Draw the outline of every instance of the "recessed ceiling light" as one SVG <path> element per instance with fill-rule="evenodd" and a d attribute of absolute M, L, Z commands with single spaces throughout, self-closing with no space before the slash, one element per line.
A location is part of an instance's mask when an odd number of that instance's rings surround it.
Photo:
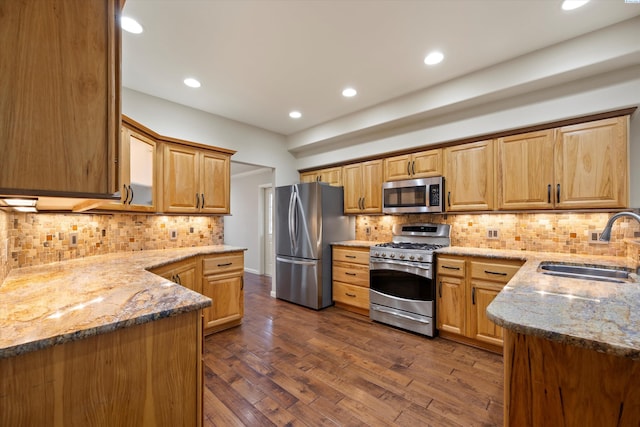
<path fill-rule="evenodd" d="M 185 79 L 184 80 L 184 84 L 192 88 L 199 88 L 201 85 L 201 83 L 197 80 L 193 78 L 187 78 Z"/>
<path fill-rule="evenodd" d="M 134 19 L 129 17 L 123 16 L 122 16 L 120 20 L 121 26 L 122 29 L 130 33 L 137 34 L 139 34 L 143 32 L 143 27 Z"/>
<path fill-rule="evenodd" d="M 565 0 L 562 4 L 562 9 L 567 11 L 569 10 L 573 10 L 583 6 L 590 1 L 588 0 Z"/>
<path fill-rule="evenodd" d="M 349 88 L 345 88 L 342 92 L 342 95 L 345 97 L 352 97 L 356 95 L 357 93 L 357 92 L 354 88 L 348 87 Z"/>
<path fill-rule="evenodd" d="M 297 111 L 291 111 L 289 114 L 289 115 L 291 118 L 296 119 L 301 118 L 302 115 L 301 112 Z"/>
<path fill-rule="evenodd" d="M 444 56 L 441 52 L 437 51 L 432 51 L 434 52 L 431 52 L 425 57 L 424 62 L 427 65 L 434 65 L 439 63 L 443 60 Z"/>

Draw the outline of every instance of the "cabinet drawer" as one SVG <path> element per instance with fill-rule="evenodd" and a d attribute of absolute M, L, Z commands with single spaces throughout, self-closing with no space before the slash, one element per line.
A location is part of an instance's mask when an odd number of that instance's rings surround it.
<path fill-rule="evenodd" d="M 341 261 L 358 264 L 365 265 L 369 265 L 369 249 L 363 249 L 340 247 L 333 247 L 333 261 Z"/>
<path fill-rule="evenodd" d="M 369 310 L 370 301 L 369 294 L 369 289 L 361 286 L 355 286 L 340 282 L 334 281 L 333 284 L 333 297 L 334 301 L 368 310 Z"/>
<path fill-rule="evenodd" d="M 229 254 L 224 254 L 212 256 L 208 256 L 203 259 L 203 275 L 208 275 L 240 270 L 244 269 L 243 257 L 243 253 L 227 253 Z"/>
<path fill-rule="evenodd" d="M 334 262 L 333 267 L 333 280 L 343 282 L 354 285 L 369 288 L 369 267 L 360 265 L 338 262 Z"/>
<path fill-rule="evenodd" d="M 445 275 L 459 277 L 464 277 L 465 273 L 465 260 L 461 259 L 449 258 L 437 256 L 437 275 Z"/>
<path fill-rule="evenodd" d="M 483 261 L 481 262 L 471 260 L 471 277 L 474 278 L 494 281 L 502 283 L 507 283 L 520 268 L 522 264 L 516 261 L 512 263 L 488 262 Z"/>

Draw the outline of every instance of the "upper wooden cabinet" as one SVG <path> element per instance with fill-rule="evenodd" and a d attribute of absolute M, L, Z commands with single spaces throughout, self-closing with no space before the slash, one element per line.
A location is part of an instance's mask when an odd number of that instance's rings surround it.
<path fill-rule="evenodd" d="M 625 208 L 629 206 L 628 183 L 628 140 L 627 133 L 629 116 L 625 116 L 558 128 L 555 149 L 555 184 L 556 208 Z"/>
<path fill-rule="evenodd" d="M 436 149 L 387 158 L 384 159 L 384 181 L 390 181 L 437 176 L 442 175 L 442 149 Z"/>
<path fill-rule="evenodd" d="M 449 147 L 444 149 L 446 205 L 448 211 L 481 211 L 493 209 L 494 201 L 494 167 L 493 140 L 489 140 Z"/>
<path fill-rule="evenodd" d="M 344 166 L 343 169 L 344 201 L 344 212 L 348 214 L 359 213 L 382 213 L 382 207 L 383 161 L 380 159 Z"/>
<path fill-rule="evenodd" d="M 328 168 L 309 172 L 301 173 L 300 176 L 300 181 L 304 183 L 307 182 L 324 182 L 330 185 L 335 186 L 343 186 L 342 177 L 342 167 L 336 167 L 334 168 Z"/>
<path fill-rule="evenodd" d="M 552 209 L 554 205 L 554 197 L 553 192 L 554 184 L 554 130 L 546 130 L 501 138 L 497 139 L 497 187 L 498 209 Z"/>
<path fill-rule="evenodd" d="M 121 135 L 119 166 L 120 176 L 119 184 L 120 200 L 116 202 L 111 202 L 100 205 L 96 208 L 111 210 L 153 212 L 157 211 L 156 200 L 156 185 L 157 179 L 156 166 L 157 160 L 155 140 L 129 126 L 128 119 L 123 117 L 123 124 Z"/>
<path fill-rule="evenodd" d="M 556 129 L 511 136 L 497 139 L 497 164 L 498 210 L 532 209 L 623 208 L 628 207 L 628 141 L 627 136 L 628 116 L 624 116 L 563 127 Z"/>
<path fill-rule="evenodd" d="M 228 154 L 210 150 L 202 149 L 180 144 L 165 143 L 163 151 L 163 176 L 162 183 L 163 211 L 175 213 L 203 213 L 226 214 L 230 213 L 230 159 Z"/>
<path fill-rule="evenodd" d="M 50 0 L 46 1 L 0 1 L 0 49 L 3 59 L 0 71 L 0 158 L 4 160 L 0 173 L 0 194 L 46 195 L 84 197 L 107 197 L 117 191 L 116 162 L 120 129 L 120 44 L 121 30 L 116 18 L 120 15 L 120 0 Z"/>

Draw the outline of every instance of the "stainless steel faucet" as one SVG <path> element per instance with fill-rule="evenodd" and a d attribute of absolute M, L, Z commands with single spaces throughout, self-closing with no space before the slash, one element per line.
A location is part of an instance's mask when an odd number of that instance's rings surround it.
<path fill-rule="evenodd" d="M 611 232 L 613 223 L 620 217 L 627 216 L 636 219 L 640 224 L 640 215 L 632 212 L 619 212 L 610 217 L 599 239 L 600 241 L 609 242 L 611 237 Z"/>

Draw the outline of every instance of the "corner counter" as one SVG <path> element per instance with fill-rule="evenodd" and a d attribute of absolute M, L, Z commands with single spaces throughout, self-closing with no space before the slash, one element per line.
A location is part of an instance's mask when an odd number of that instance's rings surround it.
<path fill-rule="evenodd" d="M 33 267 L 13 269 L 0 287 L 0 380 L 0 425 L 88 425 L 101 426 L 124 425 L 169 425 L 202 426 L 202 348 L 203 334 L 202 309 L 211 305 L 210 299 L 154 274 L 147 270 L 201 255 L 242 251 L 246 249 L 222 245 L 214 246 L 121 253 L 97 256 Z"/>
<path fill-rule="evenodd" d="M 524 260 L 524 264 L 487 308 L 488 318 L 504 328 L 504 356 L 505 380 L 504 426 L 566 425 L 593 425 L 604 426 L 637 425 L 640 415 L 640 394 L 636 391 L 640 380 L 640 283 L 637 276 L 633 274 L 634 283 L 616 283 L 550 276 L 537 271 L 543 261 L 579 264 L 599 265 L 637 269 L 637 262 L 628 258 L 449 247 L 437 250 L 441 254 Z"/>

